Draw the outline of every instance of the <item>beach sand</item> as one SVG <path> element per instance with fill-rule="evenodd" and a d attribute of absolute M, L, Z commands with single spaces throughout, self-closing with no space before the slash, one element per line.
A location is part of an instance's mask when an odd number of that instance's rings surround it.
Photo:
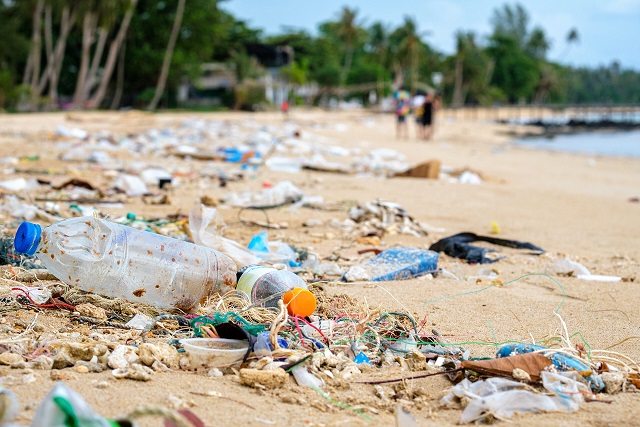
<path fill-rule="evenodd" d="M 629 201 L 640 196 L 640 160 L 553 153 L 511 146 L 510 141 L 518 128 L 494 123 L 486 117 L 473 118 L 445 111 L 439 112 L 434 140 L 427 142 L 413 139 L 395 140 L 393 116 L 360 112 L 292 111 L 289 120 L 301 130 L 325 137 L 329 144 L 352 148 L 392 148 L 406 155 L 412 165 L 435 158 L 450 168 L 470 168 L 485 178 L 481 186 L 443 180 L 366 177 L 306 171 L 294 174 L 260 168 L 253 177 L 219 188 L 216 182 L 185 178 L 180 187 L 170 190 L 171 205 L 151 206 L 131 198 L 123 209 L 100 209 L 114 217 L 130 212 L 150 218 L 188 212 L 204 194 L 217 199 L 226 193 L 259 190 L 262 184 L 290 180 L 308 195 L 322 195 L 326 202 L 368 202 L 380 199 L 401 204 L 415 219 L 441 229 L 421 238 L 405 235 L 386 235 L 379 247 L 400 245 L 426 249 L 440 238 L 465 231 L 488 235 L 494 222 L 500 227 L 499 237 L 530 242 L 548 251 L 542 257 L 507 248 L 497 248 L 507 258 L 492 265 L 470 265 L 442 254 L 439 265 L 461 279 L 427 277 L 375 284 L 323 284 L 328 294 L 348 294 L 373 307 L 380 306 L 389 311 L 407 311 L 454 342 L 464 342 L 473 357 L 493 356 L 497 343 L 510 341 L 529 342 L 563 334 L 561 319 L 574 343 L 587 343 L 591 350 L 610 349 L 640 361 L 640 319 L 637 315 L 640 298 L 640 204 Z M 334 405 L 313 390 L 290 386 L 278 391 L 260 391 L 240 385 L 232 375 L 212 379 L 201 373 L 157 372 L 149 383 L 113 379 L 111 373 L 79 374 L 70 369 L 67 384 L 82 395 L 95 410 L 105 416 L 123 415 L 142 405 L 168 405 L 167 396 L 173 395 L 193 402 L 191 410 L 210 425 L 287 426 L 394 425 L 393 404 L 380 407 L 373 385 L 349 384 L 328 389 L 332 400 L 363 410 L 373 421 Z M 36 169 L 64 168 L 51 136 L 58 125 L 121 134 L 178 125 L 183 120 L 196 117 L 209 119 L 282 125 L 283 116 L 273 113 L 235 113 L 201 114 L 184 113 L 148 114 L 136 111 L 124 113 L 60 113 L 28 115 L 0 115 L 0 157 L 40 155 L 40 159 L 20 166 Z M 358 259 L 357 250 L 367 248 L 326 223 L 333 218 L 344 221 L 347 212 L 279 209 L 269 212 L 270 220 L 289 224 L 286 229 L 269 231 L 271 240 L 282 240 L 326 257 L 335 252 L 345 258 Z M 518 426 L 639 425 L 640 394 L 627 393 L 607 396 L 613 403 L 585 403 L 577 413 L 525 414 L 513 418 Z M 453 384 L 443 376 L 406 381 L 404 387 L 422 396 L 417 405 L 408 407 L 420 426 L 457 424 L 461 410 L 441 408 L 438 401 Z M 54 384 L 48 371 L 35 371 L 36 383 L 9 386 L 22 403 L 18 423 L 27 424 L 41 400 Z M 544 272 L 563 256 L 583 264 L 594 274 L 621 276 L 635 281 L 611 283 L 589 282 L 570 277 L 534 275 Z M 237 209 L 219 209 L 229 225 L 225 234 L 245 245 L 260 228 L 240 225 L 236 219 Z M 352 378 L 353 382 L 371 379 L 404 377 L 410 373 L 397 368 L 375 369 Z M 69 325 L 67 319 L 51 310 L 40 314 L 38 320 L 50 332 Z M 30 323 L 36 312 L 24 311 L 3 314 L 3 340 L 12 336 L 7 327 L 17 320 Z M 105 184 L 110 180 L 78 164 L 77 175 Z M 491 282 L 471 278 L 488 274 L 493 269 L 504 285 L 485 289 Z M 154 163 L 177 162 L 197 172 L 201 162 L 155 158 Z M 306 219 L 321 219 L 324 225 L 312 228 L 301 227 Z M 22 372 L 2 366 L 0 376 L 19 376 Z M 191 394 L 195 392 L 218 391 L 225 399 Z M 158 418 L 141 421 L 142 426 L 160 425 Z M 400 390 L 392 384 L 383 386 L 391 394 Z M 26 175 L 2 175 L 0 180 Z M 95 387 L 102 382 L 109 384 L 106 388 Z"/>

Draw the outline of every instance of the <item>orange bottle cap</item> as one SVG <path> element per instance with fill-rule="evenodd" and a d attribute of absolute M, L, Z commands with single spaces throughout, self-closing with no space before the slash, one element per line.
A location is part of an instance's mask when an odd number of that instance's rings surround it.
<path fill-rule="evenodd" d="M 287 292 L 283 296 L 283 302 L 287 307 L 288 315 L 295 316 L 305 317 L 313 314 L 316 308 L 316 297 L 308 290 L 303 288 L 297 287 Z"/>

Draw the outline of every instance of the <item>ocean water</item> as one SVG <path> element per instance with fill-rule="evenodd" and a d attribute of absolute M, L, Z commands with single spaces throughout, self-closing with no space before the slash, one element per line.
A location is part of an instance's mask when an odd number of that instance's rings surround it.
<path fill-rule="evenodd" d="M 558 135 L 552 138 L 540 137 L 521 138 L 513 142 L 514 145 L 521 146 L 550 151 L 568 152 L 598 156 L 627 157 L 640 158 L 640 130 L 632 131 L 603 131 L 562 135 Z"/>

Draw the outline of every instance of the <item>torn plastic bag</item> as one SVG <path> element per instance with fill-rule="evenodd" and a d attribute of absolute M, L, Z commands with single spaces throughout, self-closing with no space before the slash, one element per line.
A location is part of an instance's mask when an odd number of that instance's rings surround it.
<path fill-rule="evenodd" d="M 556 397 L 552 397 L 525 390 L 510 390 L 471 400 L 463 412 L 460 421 L 462 423 L 469 423 L 484 419 L 490 415 L 496 418 L 503 420 L 510 418 L 514 413 L 529 412 L 571 412 L 577 409 L 572 406 L 564 406 L 562 398 Z"/>
<path fill-rule="evenodd" d="M 471 242 L 482 241 L 502 246 L 519 249 L 530 249 L 535 255 L 539 255 L 545 252 L 543 249 L 530 243 L 478 235 L 468 232 L 463 232 L 440 240 L 432 245 L 429 249 L 438 252 L 443 252 L 452 257 L 463 259 L 470 263 L 476 263 L 480 264 L 489 263 L 493 263 L 505 257 L 493 258 L 486 257 L 489 252 L 497 252 L 496 250 L 470 245 Z"/>
<path fill-rule="evenodd" d="M 567 406 L 576 407 L 584 401 L 583 396 L 591 394 L 589 388 L 579 373 L 575 371 L 561 372 L 555 372 L 545 371 L 541 373 L 543 385 L 545 389 L 556 394 L 565 401 Z"/>
<path fill-rule="evenodd" d="M 528 390 L 529 387 L 521 383 L 501 378 L 494 377 L 489 379 L 472 383 L 466 378 L 451 389 L 451 392 L 441 399 L 440 403 L 447 406 L 452 406 L 462 397 L 472 398 L 461 415 L 460 423 L 469 423 L 483 420 L 490 415 L 499 419 L 507 419 L 517 412 L 553 412 L 557 411 L 572 412 L 578 409 L 581 397 L 569 398 L 565 395 L 549 396 L 536 393 Z M 542 372 L 543 379 L 551 388 L 546 389 L 557 394 L 557 390 L 568 393 L 572 390 L 571 386 L 562 388 L 557 381 L 565 382 L 553 376 L 545 376 L 550 372 Z"/>
<path fill-rule="evenodd" d="M 466 396 L 483 397 L 496 393 L 517 389 L 522 389 L 527 387 L 525 384 L 503 378 L 494 377 L 481 381 L 472 382 L 465 378 L 455 386 L 451 388 L 450 393 L 445 396 L 441 399 L 440 403 L 447 406 L 454 406 L 456 399 Z"/>
<path fill-rule="evenodd" d="M 196 244 L 206 246 L 217 250 L 229 256 L 236 264 L 239 269 L 245 266 L 255 264 L 259 264 L 261 260 L 237 242 L 226 238 L 221 235 L 221 230 L 225 225 L 223 220 L 215 208 L 209 208 L 201 204 L 192 209 L 189 215 L 189 228 Z"/>

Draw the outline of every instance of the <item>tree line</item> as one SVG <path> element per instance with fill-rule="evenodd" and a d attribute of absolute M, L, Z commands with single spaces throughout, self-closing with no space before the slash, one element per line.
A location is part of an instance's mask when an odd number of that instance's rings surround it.
<path fill-rule="evenodd" d="M 225 10 L 223 0 L 1 0 L 0 5 L 0 22 L 3 29 L 3 41 L 0 45 L 0 108 L 8 110 L 31 110 L 120 108 L 125 107 L 154 109 L 176 106 L 177 87 L 186 80 L 196 81 L 203 63 L 218 62 L 230 64 L 239 83 L 259 79 L 266 71 L 257 60 L 247 53 L 247 45 L 258 43 L 292 47 L 294 61 L 280 70 L 282 76 L 292 87 L 313 86 L 324 96 L 357 97 L 367 101 L 370 92 L 375 91 L 377 100 L 402 86 L 412 91 L 437 90 L 445 103 L 453 107 L 502 103 L 572 104 L 579 103 L 640 103 L 640 72 L 624 68 L 617 62 L 598 68 L 572 68 L 560 63 L 580 38 L 577 28 L 567 28 L 564 53 L 553 61 L 547 55 L 552 44 L 542 27 L 532 26 L 526 9 L 519 4 L 507 4 L 493 11 L 490 34 L 482 35 L 460 29 L 455 36 L 456 48 L 454 54 L 445 54 L 427 42 L 429 31 L 421 31 L 415 18 L 407 17 L 395 28 L 378 21 L 367 24 L 358 9 L 346 7 L 337 12 L 334 19 L 319 24 L 317 34 L 294 28 L 285 28 L 277 35 L 267 36 Z M 238 106 L 231 94 L 227 104 Z"/>

